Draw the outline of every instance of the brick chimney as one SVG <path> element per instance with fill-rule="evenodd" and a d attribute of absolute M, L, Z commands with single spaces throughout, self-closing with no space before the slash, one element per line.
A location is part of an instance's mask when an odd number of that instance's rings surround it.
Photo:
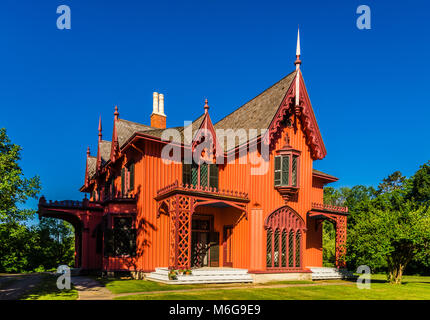
<path fill-rule="evenodd" d="M 166 116 L 164 113 L 164 95 L 156 92 L 154 92 L 153 95 L 153 111 L 151 115 L 151 127 L 153 127 L 161 129 L 165 129 L 166 127 Z"/>

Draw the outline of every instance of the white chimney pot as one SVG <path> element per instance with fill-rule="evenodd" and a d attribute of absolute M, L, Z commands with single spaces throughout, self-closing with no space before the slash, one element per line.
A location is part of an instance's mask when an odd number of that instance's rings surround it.
<path fill-rule="evenodd" d="M 160 115 L 165 115 L 164 112 L 164 94 L 159 94 L 159 106 L 158 110 Z"/>
<path fill-rule="evenodd" d="M 151 113 L 159 113 L 159 94 L 157 92 L 153 92 L 153 112 Z"/>

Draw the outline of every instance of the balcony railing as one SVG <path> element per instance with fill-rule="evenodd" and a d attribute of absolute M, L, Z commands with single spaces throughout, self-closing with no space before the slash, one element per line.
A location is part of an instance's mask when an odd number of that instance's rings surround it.
<path fill-rule="evenodd" d="M 179 183 L 177 179 L 175 182 L 162 188 L 157 191 L 157 198 L 167 194 L 175 192 L 196 193 L 201 193 L 213 196 L 229 197 L 236 198 L 240 198 L 244 200 L 248 200 L 248 193 L 239 191 L 222 189 L 221 190 L 213 187 L 205 187 L 185 184 Z"/>
<path fill-rule="evenodd" d="M 67 200 L 58 201 L 54 201 L 50 200 L 48 202 L 44 196 L 42 196 L 39 200 L 39 205 L 47 207 L 58 207 L 75 208 L 79 208 L 85 206 L 83 205 L 88 205 L 88 199 L 84 199 L 83 201 Z"/>
<path fill-rule="evenodd" d="M 339 213 L 348 213 L 348 207 L 337 206 L 328 204 L 314 203 L 312 203 L 312 209 L 324 211 L 334 212 Z"/>

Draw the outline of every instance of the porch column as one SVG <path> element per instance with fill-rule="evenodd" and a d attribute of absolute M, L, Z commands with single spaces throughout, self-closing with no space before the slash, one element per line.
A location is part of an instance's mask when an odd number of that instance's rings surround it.
<path fill-rule="evenodd" d="M 347 217 L 343 215 L 337 215 L 335 219 L 336 233 L 336 246 L 335 259 L 336 267 L 339 268 L 345 268 L 346 266 L 346 259 L 345 261 L 346 254 L 346 250 L 347 228 Z"/>
<path fill-rule="evenodd" d="M 249 220 L 249 246 L 250 264 L 249 269 L 253 271 L 256 270 L 265 270 L 265 258 L 264 245 L 266 240 L 265 236 L 266 230 L 263 228 L 264 224 L 263 210 L 260 208 L 253 208 L 250 215 Z"/>
<path fill-rule="evenodd" d="M 170 230 L 169 264 L 169 268 L 176 269 L 187 269 L 191 267 L 191 222 L 194 209 L 194 198 L 189 196 L 181 195 L 176 195 L 171 197 L 169 202 Z"/>

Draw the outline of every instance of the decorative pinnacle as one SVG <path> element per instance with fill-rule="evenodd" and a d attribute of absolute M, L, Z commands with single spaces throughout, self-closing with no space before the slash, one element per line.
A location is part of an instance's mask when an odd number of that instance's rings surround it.
<path fill-rule="evenodd" d="M 208 103 L 208 99 L 205 99 L 205 106 L 204 104 L 205 113 L 207 113 L 209 108 Z"/>
<path fill-rule="evenodd" d="M 296 59 L 295 63 L 296 67 L 296 70 L 299 69 L 301 62 L 300 57 L 301 53 L 300 46 L 300 38 L 299 27 L 298 29 L 297 38 L 296 55 Z"/>
<path fill-rule="evenodd" d="M 99 134 L 98 132 L 99 141 L 103 140 L 102 139 L 102 126 L 101 115 L 99 119 L 99 124 L 98 128 Z"/>
<path fill-rule="evenodd" d="M 115 113 L 114 111 L 115 120 L 118 120 L 119 117 L 118 106 L 115 106 Z"/>
<path fill-rule="evenodd" d="M 87 157 L 91 156 L 90 155 L 90 148 L 88 145 L 87 150 Z"/>

